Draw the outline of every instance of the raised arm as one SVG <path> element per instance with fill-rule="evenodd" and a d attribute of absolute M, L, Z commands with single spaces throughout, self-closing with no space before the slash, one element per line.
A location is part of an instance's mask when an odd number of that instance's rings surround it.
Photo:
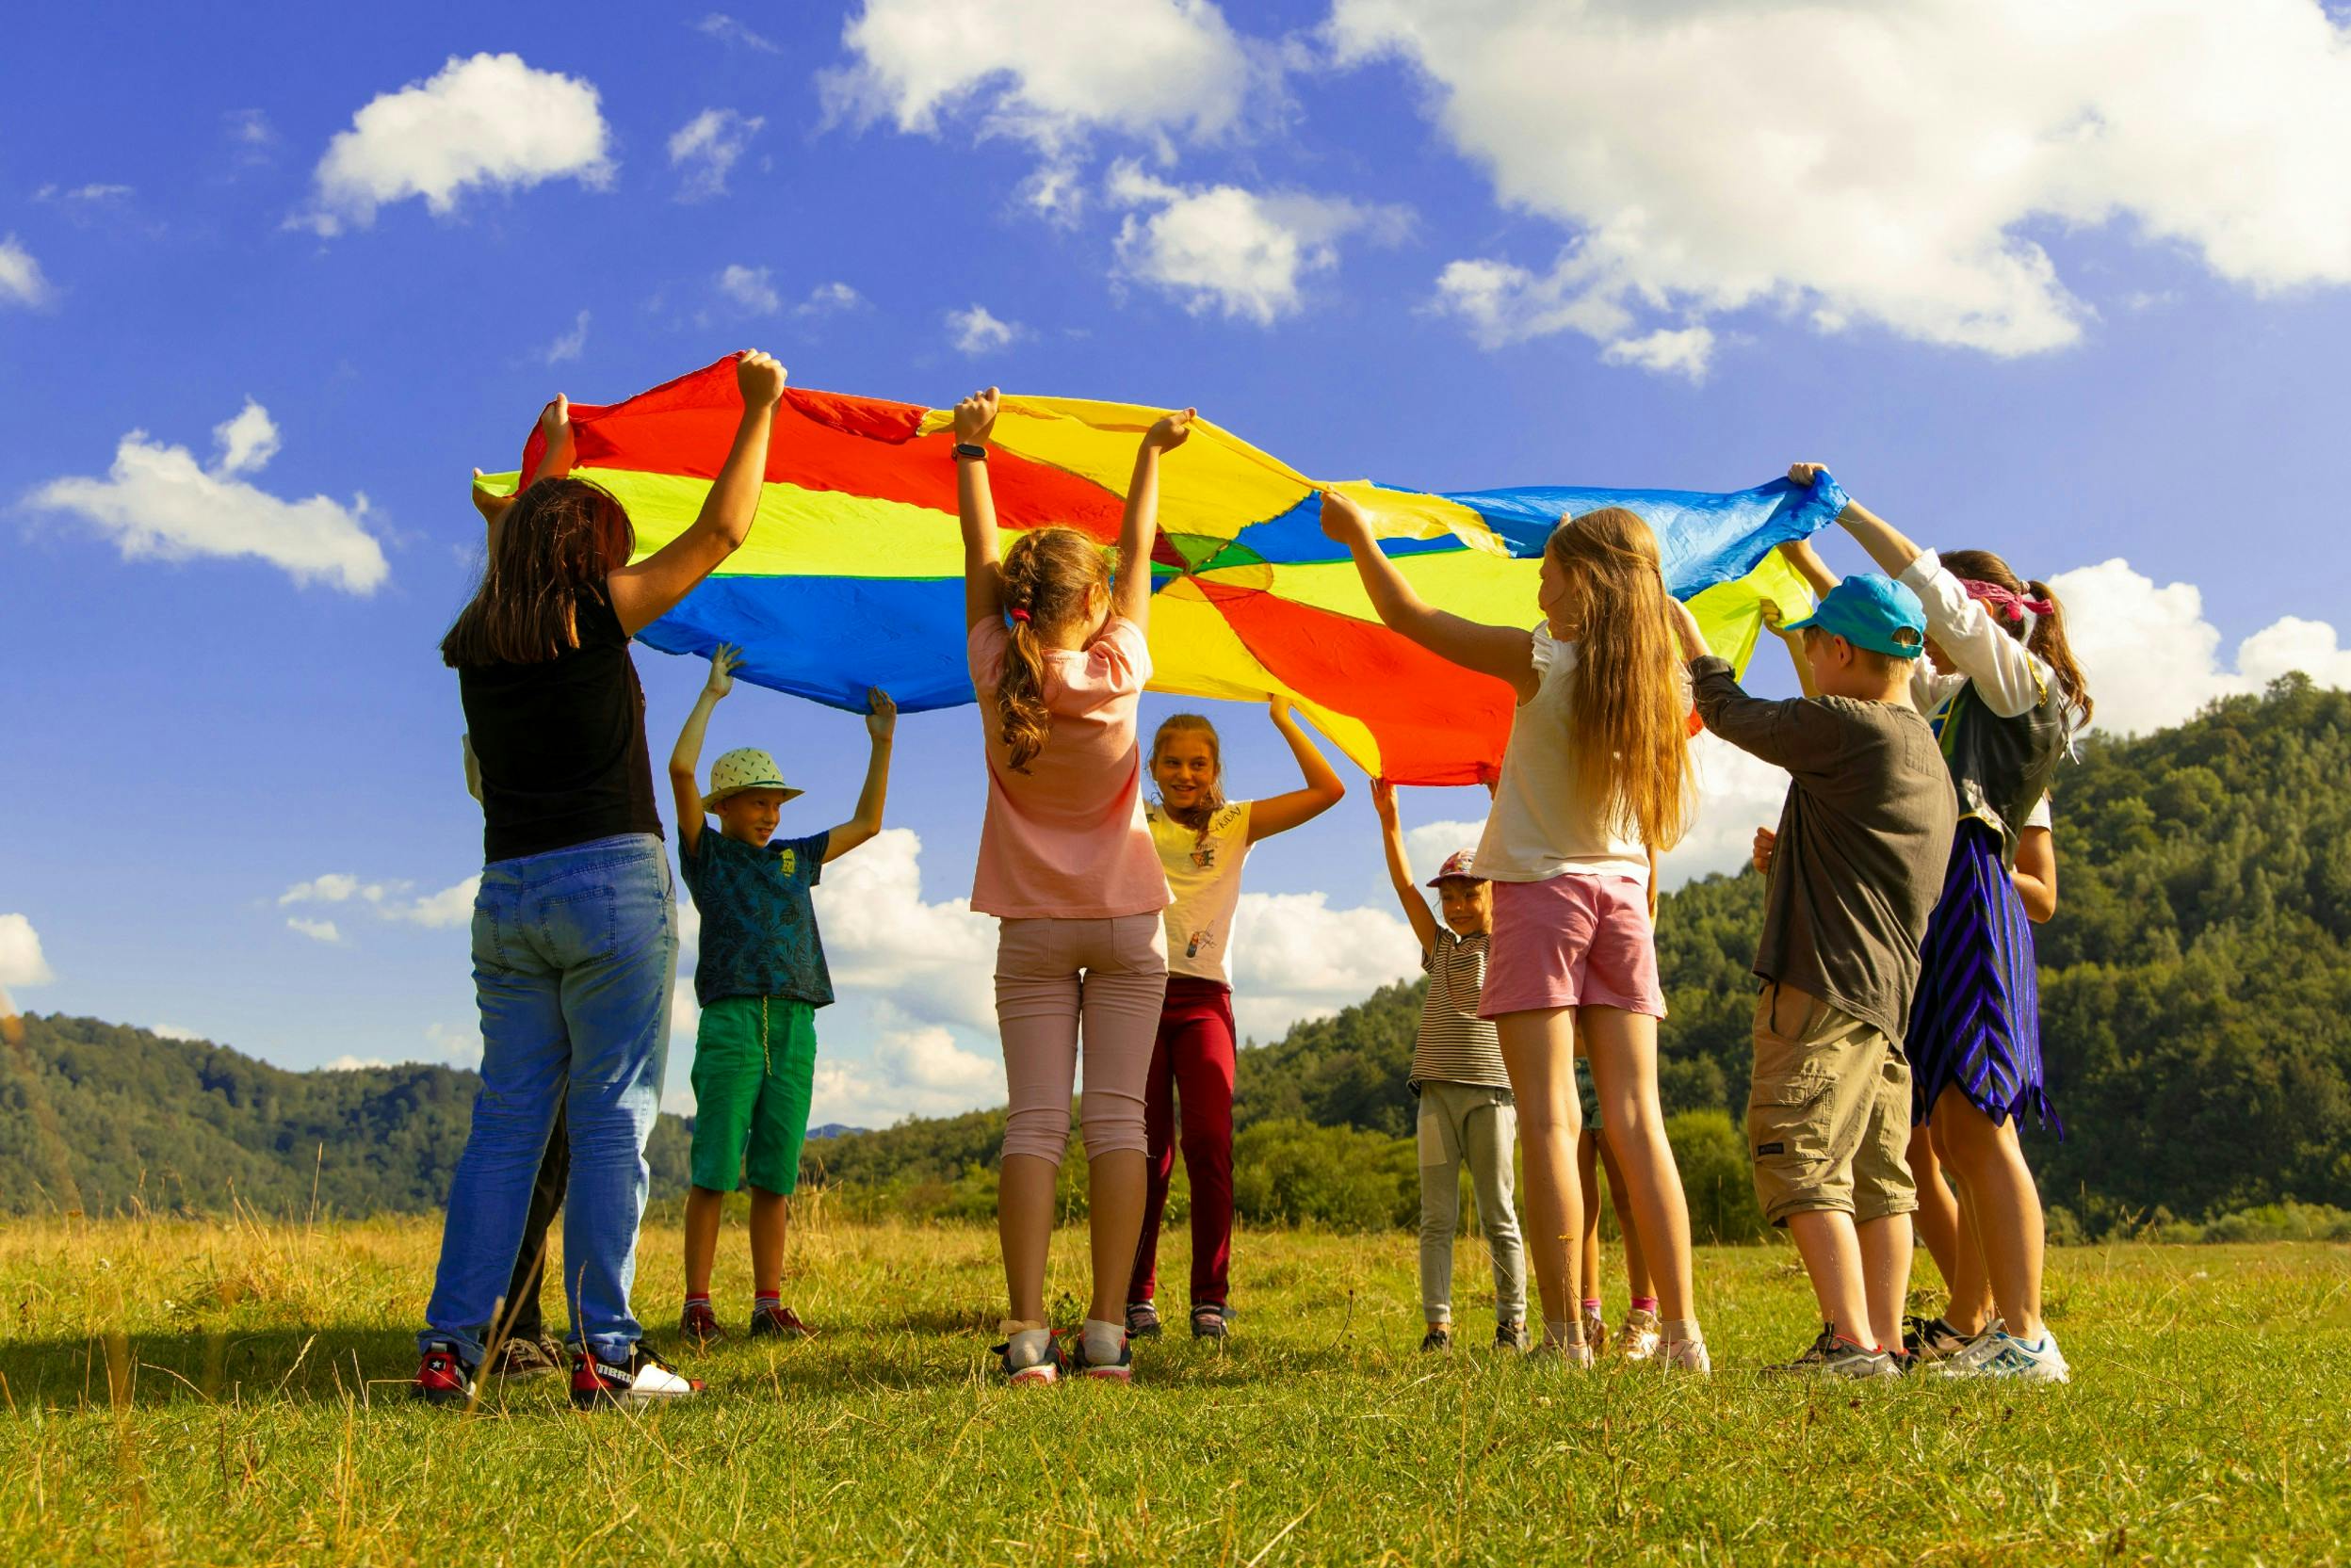
<path fill-rule="evenodd" d="M 1254 801 L 1250 811 L 1248 840 L 1251 844 L 1305 823 L 1336 804 L 1346 795 L 1343 782 L 1293 715 L 1287 698 L 1274 696 L 1268 706 L 1273 723 L 1288 743 L 1301 769 L 1305 786 L 1299 790 Z"/>
<path fill-rule="evenodd" d="M 624 631 L 632 636 L 668 612 L 745 542 L 755 516 L 764 478 L 774 408 L 785 389 L 786 371 L 775 359 L 758 350 L 745 350 L 737 362 L 737 378 L 743 407 L 734 443 L 693 524 L 648 558 L 608 575 L 613 607 Z"/>
<path fill-rule="evenodd" d="M 698 768 L 708 720 L 717 703 L 731 692 L 733 672 L 742 661 L 738 648 L 720 643 L 711 655 L 709 675 L 682 730 L 670 759 L 669 771 L 677 815 L 678 836 L 682 851 L 689 857 L 697 853 L 705 812 L 698 784 Z"/>
<path fill-rule="evenodd" d="M 1532 637 L 1523 629 L 1486 625 L 1432 607 L 1422 601 L 1378 546 L 1370 532 L 1369 517 L 1353 498 L 1333 489 L 1321 492 L 1321 525 L 1326 537 L 1349 548 L 1374 608 L 1385 624 L 1423 648 L 1461 667 L 1502 680 L 1512 686 L 1521 703 L 1530 700 L 1539 688 L 1541 679 L 1534 668 Z"/>
<path fill-rule="evenodd" d="M 966 629 L 1002 618 L 1001 549 L 984 451 L 999 409 L 1000 394 L 991 386 L 960 400 L 954 409 L 953 425 L 957 449 L 956 462 L 959 514 L 965 551 Z M 980 456 L 965 448 L 978 448 Z"/>
<path fill-rule="evenodd" d="M 830 831 L 823 857 L 826 865 L 874 837 L 882 828 L 897 713 L 893 700 L 878 687 L 868 689 L 869 711 L 867 723 L 871 743 L 868 768 L 853 817 Z"/>
<path fill-rule="evenodd" d="M 1837 585 L 1840 579 L 1825 564 L 1808 539 L 1799 539 L 1782 542 L 1777 548 L 1782 557 L 1805 581 L 1816 599 L 1824 598 Z M 1818 465 L 1796 465 L 1800 468 L 1817 469 Z"/>
<path fill-rule="evenodd" d="M 544 439 L 540 461 L 523 477 L 512 493 L 495 496 L 481 488 L 482 470 L 475 468 L 473 498 L 486 524 L 489 552 L 495 554 L 505 520 L 521 493 L 540 479 L 568 476 L 576 462 L 575 430 L 569 417 L 567 397 L 559 393 L 543 407 L 537 428 Z"/>
<path fill-rule="evenodd" d="M 1188 438 L 1195 410 L 1190 408 L 1162 416 L 1146 431 L 1140 444 L 1125 505 L 1114 577 L 1111 613 L 1146 627 L 1151 592 L 1150 559 L 1157 533 L 1158 501 L 1160 456 L 1181 445 Z"/>
<path fill-rule="evenodd" d="M 1436 919 L 1413 877 L 1406 856 L 1394 798 L 1394 786 L 1384 779 L 1374 779 L 1371 787 L 1372 801 L 1381 826 L 1386 862 L 1393 886 L 1425 958 L 1435 946 L 1438 929 Z"/>

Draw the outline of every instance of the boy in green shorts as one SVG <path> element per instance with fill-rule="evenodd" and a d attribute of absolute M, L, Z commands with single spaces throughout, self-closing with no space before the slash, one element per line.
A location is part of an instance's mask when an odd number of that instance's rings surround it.
<path fill-rule="evenodd" d="M 697 1102 L 685 1229 L 686 1294 L 679 1328 L 703 1346 L 723 1337 L 710 1304 L 709 1289 L 724 1194 L 748 1181 L 752 1191 L 750 1227 L 755 1294 L 750 1334 L 804 1335 L 811 1331 L 780 1299 L 785 1237 L 810 1110 L 816 1046 L 813 1014 L 834 998 L 810 896 L 823 865 L 873 837 L 881 829 L 895 720 L 892 700 L 876 688 L 868 693 L 871 759 L 854 817 L 828 832 L 797 840 L 773 838 L 782 805 L 803 792 L 787 786 L 768 752 L 734 750 L 717 759 L 706 796 L 697 786 L 699 758 L 711 709 L 730 691 L 740 652 L 722 644 L 712 654 L 711 672 L 670 759 L 684 877 L 703 922 L 694 981 L 701 1013 L 691 1081 Z M 718 818 L 719 832 L 705 832 L 705 810 Z"/>

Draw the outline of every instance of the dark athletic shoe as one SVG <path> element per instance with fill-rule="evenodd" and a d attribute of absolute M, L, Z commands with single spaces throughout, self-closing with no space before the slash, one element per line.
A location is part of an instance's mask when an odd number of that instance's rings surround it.
<path fill-rule="evenodd" d="M 1232 1313 L 1223 1303 L 1203 1303 L 1193 1306 L 1191 1315 L 1191 1331 L 1195 1339 L 1222 1340 L 1227 1336 Z"/>
<path fill-rule="evenodd" d="M 1928 1362 L 1940 1362 L 1955 1356 L 1971 1343 L 1970 1337 L 1959 1334 L 1942 1317 L 1905 1317 L 1903 1342 L 1903 1352 Z"/>
<path fill-rule="evenodd" d="M 1082 1331 L 1070 1335 L 1063 1355 L 1069 1375 L 1090 1380 L 1128 1382 L 1132 1376 L 1131 1343 L 1123 1337 L 1117 1359 L 1113 1362 L 1094 1363 L 1088 1360 Z"/>
<path fill-rule="evenodd" d="M 1451 1345 L 1449 1327 L 1440 1325 L 1427 1330 L 1419 1346 L 1420 1352 L 1429 1353 L 1441 1353 L 1451 1350 Z"/>
<path fill-rule="evenodd" d="M 792 1338 L 813 1338 L 814 1331 L 789 1307 L 779 1305 L 754 1311 L 750 1322 L 749 1336 L 753 1338 L 778 1336 Z"/>
<path fill-rule="evenodd" d="M 561 1368 L 563 1362 L 561 1349 L 543 1336 L 534 1338 L 513 1337 L 504 1342 L 488 1363 L 489 1373 L 504 1381 L 521 1381 L 553 1375 Z"/>
<path fill-rule="evenodd" d="M 1004 1343 L 992 1347 L 992 1350 L 1000 1357 L 1001 1368 L 1009 1384 L 1015 1387 L 1027 1385 L 1048 1386 L 1059 1381 L 1064 1355 L 1059 1335 L 1049 1334 L 1042 1358 L 1038 1362 L 1026 1366 L 1015 1366 L 1013 1360 L 1010 1335 Z"/>
<path fill-rule="evenodd" d="M 1497 1323 L 1493 1345 L 1496 1350 L 1522 1353 L 1528 1350 L 1531 1343 L 1527 1327 L 1522 1323 Z"/>
<path fill-rule="evenodd" d="M 1162 1324 L 1154 1303 L 1148 1301 L 1129 1302 L 1126 1310 L 1127 1332 L 1129 1339 L 1153 1339 L 1162 1336 Z"/>
<path fill-rule="evenodd" d="M 571 1387 L 573 1404 L 583 1411 L 604 1407 L 627 1407 L 692 1397 L 705 1391 L 704 1382 L 683 1376 L 640 1343 L 633 1348 L 627 1363 L 608 1364 L 583 1349 L 576 1353 Z"/>
<path fill-rule="evenodd" d="M 453 1345 L 436 1341 L 424 1354 L 412 1392 L 413 1397 L 435 1405 L 462 1405 L 473 1401 L 478 1393 L 475 1370 L 460 1358 Z"/>
<path fill-rule="evenodd" d="M 1838 1334 L 1831 1325 L 1825 1324 L 1810 1347 L 1792 1362 L 1768 1368 L 1775 1371 L 1862 1380 L 1894 1377 L 1900 1375 L 1892 1355 L 1883 1350 L 1874 1350 Z"/>
<path fill-rule="evenodd" d="M 706 1301 L 692 1301 L 686 1303 L 681 1312 L 679 1330 L 682 1339 L 698 1350 L 724 1341 L 728 1336 L 719 1322 L 711 1306 Z"/>

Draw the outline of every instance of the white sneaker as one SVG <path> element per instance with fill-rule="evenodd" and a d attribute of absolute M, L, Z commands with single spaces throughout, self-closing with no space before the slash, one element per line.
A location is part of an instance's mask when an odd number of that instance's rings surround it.
<path fill-rule="evenodd" d="M 2069 1366 L 2045 1324 L 2038 1342 L 2029 1342 L 2008 1334 L 2002 1322 L 1996 1319 L 1962 1350 L 1936 1367 L 1942 1376 L 1965 1379 L 1986 1378 L 2061 1383 L 2069 1382 Z"/>
<path fill-rule="evenodd" d="M 1691 1372 L 1703 1377 L 1711 1375 L 1711 1354 L 1702 1339 L 1688 1339 L 1674 1342 L 1664 1348 L 1660 1362 L 1666 1369 Z"/>
<path fill-rule="evenodd" d="M 640 1343 L 633 1349 L 628 1363 L 608 1365 L 583 1350 L 576 1353 L 571 1396 L 576 1408 L 586 1409 L 613 1405 L 630 1405 L 691 1397 L 704 1391 L 704 1382 L 681 1376 Z"/>

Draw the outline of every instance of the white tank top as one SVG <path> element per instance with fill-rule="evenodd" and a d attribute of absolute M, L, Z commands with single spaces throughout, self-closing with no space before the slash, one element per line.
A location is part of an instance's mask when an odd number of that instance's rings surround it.
<path fill-rule="evenodd" d="M 1496 794 L 1472 869 L 1479 878 L 1514 882 L 1542 881 L 1565 875 L 1625 878 L 1646 884 L 1647 852 L 1637 837 L 1613 834 L 1605 823 L 1604 802 L 1588 798 L 1578 783 L 1568 725 L 1572 674 L 1578 660 L 1578 644 L 1553 639 L 1544 627 L 1532 631 L 1533 665 L 1541 679 L 1537 692 L 1516 707 Z"/>

